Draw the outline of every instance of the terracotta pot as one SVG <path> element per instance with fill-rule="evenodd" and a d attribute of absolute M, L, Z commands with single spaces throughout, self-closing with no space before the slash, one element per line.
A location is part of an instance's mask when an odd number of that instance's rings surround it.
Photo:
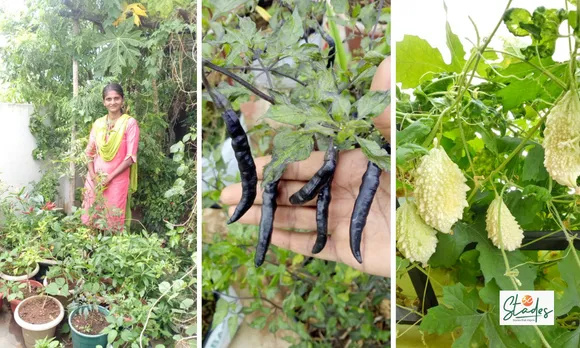
<path fill-rule="evenodd" d="M 19 304 L 14 313 L 14 317 L 17 324 L 21 327 L 26 347 L 30 348 L 34 348 L 36 341 L 41 339 L 55 337 L 56 326 L 61 322 L 64 317 L 64 309 L 61 303 L 57 300 L 49 296 L 33 296 L 26 299 Z M 54 301 L 59 307 L 60 311 L 58 317 L 48 323 L 40 324 L 32 324 L 25 321 L 19 316 L 19 309 L 23 307 L 21 306 L 32 299 L 40 297 L 41 298 L 47 297 L 49 301 Z"/>

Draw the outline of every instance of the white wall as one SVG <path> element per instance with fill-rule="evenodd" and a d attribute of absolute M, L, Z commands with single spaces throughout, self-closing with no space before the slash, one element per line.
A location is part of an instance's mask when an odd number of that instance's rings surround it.
<path fill-rule="evenodd" d="M 42 176 L 40 171 L 42 162 L 33 160 L 32 156 L 32 152 L 36 147 L 36 142 L 29 129 L 29 124 L 30 116 L 33 112 L 33 105 L 24 104 L 0 103 L 0 181 L 5 184 L 12 187 L 17 188 L 24 186 L 33 181 L 39 180 Z"/>

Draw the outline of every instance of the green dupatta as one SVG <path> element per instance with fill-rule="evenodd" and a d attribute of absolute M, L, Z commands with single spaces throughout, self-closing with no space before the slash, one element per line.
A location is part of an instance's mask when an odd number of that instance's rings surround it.
<path fill-rule="evenodd" d="M 95 133 L 98 155 L 105 161 L 111 161 L 116 155 L 120 147 L 130 116 L 124 113 L 117 121 L 107 140 L 107 116 L 104 116 L 96 120 L 94 125 L 95 129 Z M 126 224 L 126 228 L 129 228 L 132 216 L 131 209 L 131 196 L 137 189 L 137 162 L 134 162 L 130 167 L 130 181 L 129 188 L 125 210 Z"/>

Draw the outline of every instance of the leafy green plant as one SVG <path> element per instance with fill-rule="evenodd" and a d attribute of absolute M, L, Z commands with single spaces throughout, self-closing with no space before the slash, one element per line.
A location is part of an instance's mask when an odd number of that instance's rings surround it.
<path fill-rule="evenodd" d="M 30 273 L 38 266 L 38 262 L 40 259 L 38 252 L 34 246 L 29 248 L 19 247 L 15 248 L 10 251 L 7 251 L 0 253 L 0 272 L 7 275 L 14 276 L 22 276 Z"/>
<path fill-rule="evenodd" d="M 275 2 L 264 11 L 256 11 L 256 1 L 205 2 L 203 8 L 204 47 L 203 52 L 206 95 L 203 113 L 204 158 L 211 159 L 204 164 L 204 182 L 208 188 L 203 194 L 204 208 L 219 203 L 219 196 L 225 185 L 235 181 L 228 177 L 226 163 L 221 154 L 226 135 L 224 122 L 219 116 L 223 111 L 213 90 L 225 96 L 231 106 L 230 113 L 240 111 L 242 104 L 255 99 L 254 95 L 272 104 L 260 122 L 248 132 L 255 155 L 272 155 L 272 160 L 264 169 L 263 188 L 278 181 L 288 164 L 308 158 L 313 150 L 323 150 L 334 144 L 340 151 L 360 147 L 367 158 L 385 170 L 389 169 L 389 155 L 379 147 L 386 142 L 373 125 L 373 118 L 379 115 L 391 101 L 387 92 L 369 91 L 370 84 L 379 64 L 390 54 L 387 29 L 379 38 L 372 34 L 379 23 L 388 28 L 390 8 L 379 8 L 383 2 L 350 4 L 343 1 L 322 2 L 298 1 L 291 3 Z M 250 324 L 259 329 L 266 327 L 272 332 L 288 329 L 295 335 L 283 338 L 298 346 L 314 344 L 342 346 L 350 342 L 356 345 L 385 345 L 391 336 L 387 322 L 379 313 L 379 304 L 389 296 L 389 279 L 366 275 L 340 264 L 306 258 L 275 247 L 265 259 L 261 257 L 258 263 L 264 262 L 260 269 L 254 266 L 253 255 L 257 232 L 255 228 L 234 224 L 221 228 L 222 236 L 204 244 L 203 279 L 204 301 L 215 302 L 214 291 L 223 296 L 230 285 L 248 289 L 252 303 L 243 312 L 257 316 Z M 220 301 L 215 309 L 204 305 L 204 318 L 213 318 L 213 325 L 222 322 L 231 308 Z M 344 42 L 337 34 L 338 24 L 353 27 L 359 20 L 364 28 L 349 35 Z M 346 53 L 346 40 L 361 38 L 361 50 Z M 235 328 L 237 319 L 233 316 L 227 324 L 231 331 Z M 330 23 L 329 33 L 322 27 L 323 19 Z M 211 322 L 204 320 L 204 331 L 210 330 Z M 374 290 L 362 284 L 373 284 Z"/>
<path fill-rule="evenodd" d="M 453 347 L 468 347 L 476 345 L 520 347 L 574 346 L 578 344 L 578 324 L 571 319 L 578 316 L 580 301 L 577 295 L 578 281 L 574 276 L 580 269 L 580 258 L 574 245 L 578 207 L 573 185 L 563 186 L 548 159 L 556 150 L 549 140 L 550 123 L 560 116 L 566 93 L 572 93 L 577 101 L 576 54 L 578 49 L 576 11 L 567 10 L 568 2 L 561 2 L 565 9 L 537 8 L 533 13 L 521 8 L 507 8 L 491 35 L 477 38 L 466 59 L 466 50 L 448 23 L 446 27 L 447 44 L 451 52 L 451 63 L 444 62 L 439 51 L 421 38 L 407 34 L 397 45 L 397 80 L 404 90 L 397 90 L 397 124 L 401 126 L 397 136 L 397 189 L 403 204 L 417 205 L 418 214 L 427 226 L 424 233 L 436 235 L 438 245 L 420 262 L 414 261 L 424 245 L 415 243 L 422 239 L 409 226 L 398 230 L 398 307 L 419 316 L 421 332 L 443 335 L 462 328 L 454 338 Z M 499 326 L 499 294 L 500 290 L 554 290 L 556 326 Z M 463 205 L 459 216 L 444 218 L 453 218 L 451 231 L 433 222 L 442 215 L 429 215 L 423 199 L 438 199 L 429 196 L 428 191 L 436 192 L 452 182 L 456 187 L 467 184 L 465 192 L 448 198 Z M 439 305 L 425 312 L 422 307 L 423 294 L 409 295 L 410 285 L 406 273 L 411 270 L 425 273 L 439 297 Z M 490 43 L 500 25 L 505 26 L 514 36 L 532 38 L 527 47 L 491 48 Z M 570 60 L 558 63 L 553 57 L 559 26 L 566 19 L 564 40 L 569 40 Z M 562 251 L 538 251 L 546 237 L 560 235 L 560 244 L 567 248 Z M 445 165 L 433 163 L 431 155 L 441 153 Z M 571 106 L 564 114 L 574 119 L 579 114 Z M 430 174 L 420 169 L 423 163 L 434 164 Z M 463 179 L 451 181 L 451 172 L 458 173 Z M 578 143 L 572 139 L 569 151 L 573 154 Z M 575 164 L 570 161 L 568 174 L 572 176 Z M 545 231 L 535 238 L 531 231 Z M 396 223 L 403 224 L 409 221 L 402 217 Z M 563 136 L 567 133 L 561 129 L 557 133 Z"/>
<path fill-rule="evenodd" d="M 58 341 L 55 340 L 57 339 L 53 337 L 51 338 L 45 338 L 36 340 L 34 347 L 35 348 L 64 348 L 64 344 Z"/>

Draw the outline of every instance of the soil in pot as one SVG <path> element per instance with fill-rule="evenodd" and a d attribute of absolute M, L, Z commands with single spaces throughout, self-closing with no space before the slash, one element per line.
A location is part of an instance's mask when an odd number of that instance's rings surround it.
<path fill-rule="evenodd" d="M 12 312 L 14 312 L 19 303 L 23 301 L 24 299 L 37 295 L 41 293 L 41 289 L 43 286 L 42 284 L 33 280 L 29 280 L 25 282 L 29 283 L 24 287 L 19 290 L 22 291 L 23 295 L 23 299 L 17 299 L 10 301 L 10 305 Z"/>
<path fill-rule="evenodd" d="M 52 300 L 39 297 L 25 302 L 20 306 L 19 310 L 19 314 L 22 319 L 27 322 L 33 324 L 43 324 L 52 321 L 58 317 L 60 313 L 60 308 L 56 302 Z"/>
<path fill-rule="evenodd" d="M 104 314 L 94 310 L 89 310 L 87 314 L 81 313 L 76 314 L 72 319 L 72 324 L 75 329 L 80 332 L 87 335 L 95 335 L 99 334 L 109 325 Z"/>

